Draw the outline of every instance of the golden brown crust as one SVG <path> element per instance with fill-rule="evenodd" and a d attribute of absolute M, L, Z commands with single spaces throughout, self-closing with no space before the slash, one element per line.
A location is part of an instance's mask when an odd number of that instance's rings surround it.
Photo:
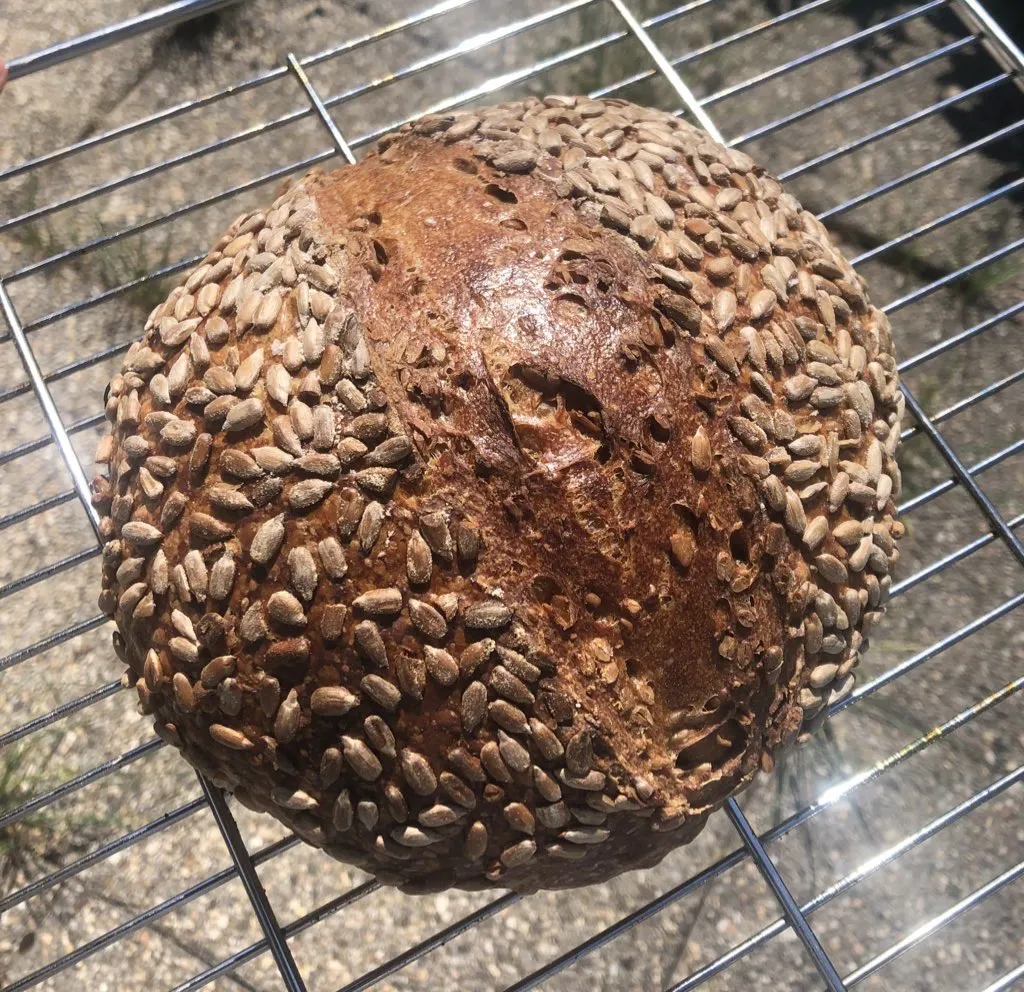
<path fill-rule="evenodd" d="M 623 103 L 552 98 L 416 122 L 355 168 L 306 177 L 263 214 L 239 217 L 203 264 L 149 318 L 145 342 L 129 351 L 107 407 L 115 429 L 100 458 L 112 467 L 96 498 L 108 513 L 102 603 L 122 631 L 118 646 L 161 733 L 247 804 L 273 812 L 312 842 L 414 892 L 450 885 L 531 888 L 583 884 L 656 861 L 698 832 L 707 816 L 801 729 L 819 724 L 829 698 L 849 692 L 864 633 L 879 615 L 901 526 L 893 520 L 900 405 L 888 326 L 818 223 L 751 162 L 670 116 Z"/>

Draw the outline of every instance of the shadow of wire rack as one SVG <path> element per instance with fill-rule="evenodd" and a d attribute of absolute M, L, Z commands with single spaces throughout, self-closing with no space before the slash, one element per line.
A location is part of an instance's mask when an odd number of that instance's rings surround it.
<path fill-rule="evenodd" d="M 977 0 L 449 0 L 303 8 L 308 22 L 293 47 L 329 44 L 213 85 L 173 75 L 175 58 L 198 76 L 204 54 L 170 49 L 170 77 L 188 87 L 188 97 L 100 104 L 112 117 L 0 157 L 0 988 L 1007 989 L 1024 983 L 1024 946 L 1020 943 L 1023 599 L 1024 57 Z M 278 181 L 314 166 L 348 161 L 400 122 L 428 111 L 554 90 L 620 95 L 688 115 L 768 163 L 834 232 L 893 318 L 911 424 L 905 429 L 903 510 L 910 534 L 893 596 L 898 601 L 862 666 L 858 690 L 834 708 L 826 733 L 791 755 L 660 867 L 587 890 L 529 896 L 454 893 L 411 900 L 321 858 L 278 827 L 229 802 L 174 761 L 120 695 L 108 627 L 94 609 L 99 544 L 87 496 L 102 387 L 141 326 L 141 317 L 243 206 L 269 199 Z M 185 0 L 11 62 L 11 90 L 167 38 L 166 28 L 228 6 L 223 0 Z M 258 2 L 236 8 L 236 25 L 279 15 Z M 32 105 L 0 106 L 7 123 Z"/>

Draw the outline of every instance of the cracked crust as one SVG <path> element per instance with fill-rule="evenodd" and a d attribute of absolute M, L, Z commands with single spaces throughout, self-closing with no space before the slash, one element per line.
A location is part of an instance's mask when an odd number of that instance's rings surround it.
<path fill-rule="evenodd" d="M 154 312 L 110 388 L 111 433 L 98 456 L 111 470 L 95 487 L 107 535 L 101 605 L 119 624 L 115 642 L 161 735 L 249 806 L 270 811 L 309 841 L 410 891 L 495 885 L 523 890 L 590 883 L 657 860 L 698 833 L 708 815 L 851 687 L 858 654 L 885 598 L 901 526 L 893 518 L 901 405 L 888 325 L 818 223 L 755 164 L 670 116 L 621 102 L 552 97 L 409 124 L 357 167 L 303 178 L 265 212 L 239 217 L 201 266 Z"/>

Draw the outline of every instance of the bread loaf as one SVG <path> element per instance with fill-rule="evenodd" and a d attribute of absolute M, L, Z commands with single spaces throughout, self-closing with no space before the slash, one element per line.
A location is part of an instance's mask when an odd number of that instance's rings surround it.
<path fill-rule="evenodd" d="M 818 221 L 754 162 L 672 116 L 617 100 L 550 97 L 420 120 L 389 136 L 359 165 L 298 180 L 267 209 L 238 217 L 208 255 L 152 314 L 111 384 L 106 409 L 113 429 L 97 456 L 110 470 L 94 484 L 104 530 L 102 608 L 118 623 L 114 643 L 159 734 L 246 806 L 272 813 L 309 842 L 408 891 L 496 886 L 525 890 L 590 883 L 658 860 L 699 832 L 708 815 L 851 689 L 858 657 L 886 599 L 901 526 L 893 517 L 902 404 L 888 323 Z"/>

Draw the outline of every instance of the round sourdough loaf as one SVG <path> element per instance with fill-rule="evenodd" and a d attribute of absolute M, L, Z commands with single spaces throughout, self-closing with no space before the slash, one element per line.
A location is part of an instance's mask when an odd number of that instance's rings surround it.
<path fill-rule="evenodd" d="M 615 100 L 552 97 L 418 120 L 386 138 L 359 166 L 305 176 L 266 209 L 237 218 L 207 257 L 151 316 L 108 391 L 109 434 L 98 455 L 110 472 L 94 486 L 105 533 L 101 606 L 116 622 L 115 646 L 160 734 L 246 806 L 272 813 L 312 844 L 410 891 L 494 885 L 522 890 L 590 883 L 657 860 L 698 833 L 709 814 L 851 689 L 859 653 L 882 610 L 902 528 L 893 518 L 902 404 L 888 323 L 818 221 L 754 162 L 670 115 Z"/>

